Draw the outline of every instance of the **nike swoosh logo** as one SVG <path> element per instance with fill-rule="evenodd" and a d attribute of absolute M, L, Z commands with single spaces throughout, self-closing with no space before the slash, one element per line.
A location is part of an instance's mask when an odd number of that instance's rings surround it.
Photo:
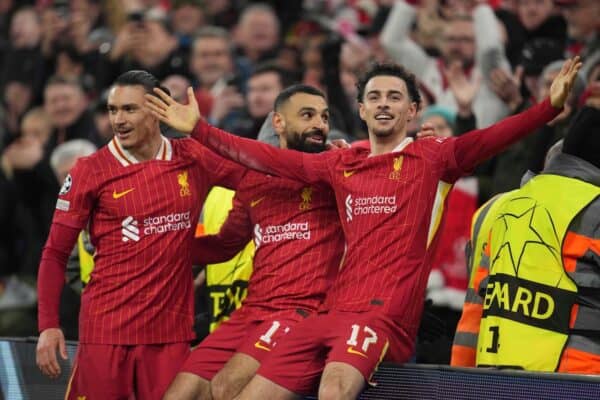
<path fill-rule="evenodd" d="M 265 346 L 259 341 L 257 341 L 254 346 L 259 349 L 267 351 L 271 351 L 271 349 L 270 348 Z"/>
<path fill-rule="evenodd" d="M 120 192 L 116 192 L 116 190 L 114 190 L 112 195 L 113 199 L 118 199 L 124 196 L 134 190 L 134 188 L 133 188 Z"/>
<path fill-rule="evenodd" d="M 253 207 L 254 207 L 264 200 L 265 198 L 266 197 L 262 197 L 258 199 L 250 202 L 250 206 Z"/>
<path fill-rule="evenodd" d="M 365 354 L 352 348 L 350 345 L 347 349 L 347 351 L 348 353 L 357 355 L 361 356 L 365 358 L 367 358 L 369 357 Z"/>
<path fill-rule="evenodd" d="M 347 178 L 351 177 L 356 171 L 348 171 L 344 170 L 343 173 L 344 177 Z"/>

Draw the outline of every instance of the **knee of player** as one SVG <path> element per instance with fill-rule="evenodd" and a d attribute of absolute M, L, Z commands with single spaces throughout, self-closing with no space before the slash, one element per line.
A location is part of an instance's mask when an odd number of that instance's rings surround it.
<path fill-rule="evenodd" d="M 171 384 L 162 399 L 163 400 L 192 400 L 197 398 L 206 399 L 211 399 L 210 392 L 209 381 L 203 379 L 187 373 L 180 373 Z"/>
<path fill-rule="evenodd" d="M 330 379 L 326 382 L 322 382 L 319 388 L 318 395 L 319 400 L 335 400 L 348 399 L 352 398 L 353 393 L 350 393 L 350 388 L 345 385 L 342 379 L 336 377 L 335 379 Z"/>

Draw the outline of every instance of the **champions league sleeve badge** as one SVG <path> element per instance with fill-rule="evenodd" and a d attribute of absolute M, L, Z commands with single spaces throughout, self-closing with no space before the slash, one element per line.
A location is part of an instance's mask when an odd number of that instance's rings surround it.
<path fill-rule="evenodd" d="M 67 194 L 70 190 L 72 186 L 72 178 L 70 174 L 65 178 L 65 180 L 60 190 L 59 195 L 63 195 Z"/>

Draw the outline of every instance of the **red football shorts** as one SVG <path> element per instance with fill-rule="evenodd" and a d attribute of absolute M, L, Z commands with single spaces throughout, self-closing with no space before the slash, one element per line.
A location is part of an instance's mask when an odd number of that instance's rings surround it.
<path fill-rule="evenodd" d="M 256 373 L 298 394 L 311 395 L 317 391 L 321 375 L 328 362 L 341 362 L 351 365 L 359 371 L 368 383 L 382 360 L 405 362 L 411 357 L 414 347 L 414 340 L 407 332 L 385 315 L 370 313 L 345 313 L 333 311 L 325 314 L 314 315 L 296 325 L 284 342 L 274 350 L 261 366 Z"/>
<path fill-rule="evenodd" d="M 223 323 L 194 349 L 179 372 L 189 372 L 210 381 L 223 367 L 228 360 L 237 352 L 251 356 L 261 364 L 264 360 L 295 325 L 305 317 L 295 311 L 293 311 L 267 319 L 255 320 L 250 313 L 245 313 L 243 308 L 232 314 L 231 318 Z"/>
<path fill-rule="evenodd" d="M 155 399 L 160 400 L 190 352 L 190 346 L 187 342 L 152 345 L 113 345 L 79 344 L 65 398 L 69 400 L 78 400 L 84 398 L 88 400 L 104 399 L 108 400 L 129 399 L 133 393 L 136 399 Z"/>

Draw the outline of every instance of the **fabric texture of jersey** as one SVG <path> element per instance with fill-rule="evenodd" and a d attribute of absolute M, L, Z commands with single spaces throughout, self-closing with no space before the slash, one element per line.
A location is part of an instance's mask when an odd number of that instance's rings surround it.
<path fill-rule="evenodd" d="M 73 366 L 65 396 L 65 400 L 100 399 L 123 399 L 134 398 L 153 400 L 160 400 L 179 369 L 190 353 L 189 344 L 180 342 L 160 345 L 147 345 L 131 346 L 80 344 L 77 351 L 77 356 Z"/>
<path fill-rule="evenodd" d="M 271 176 L 248 170 L 235 195 L 233 207 L 218 236 L 213 239 L 233 248 L 253 237 L 255 247 L 254 270 L 249 282 L 248 295 L 243 304 L 244 308 L 251 308 L 256 319 L 271 317 L 280 312 L 298 311 L 306 315 L 317 310 L 322 301 L 338 270 L 344 250 L 344 238 L 341 232 L 333 195 L 330 189 L 321 185 L 309 185 L 288 179 Z M 194 251 L 200 259 L 216 258 L 223 249 L 208 240 L 200 243 Z"/>
<path fill-rule="evenodd" d="M 326 183 L 334 189 L 338 209 L 348 248 L 343 266 L 326 298 L 324 309 L 352 312 L 382 312 L 399 322 L 412 335 L 416 333 L 422 309 L 424 293 L 437 233 L 442 222 L 445 199 L 452 184 L 461 176 L 471 171 L 476 165 L 552 119 L 560 110 L 553 108 L 548 99 L 523 113 L 507 119 L 493 126 L 454 138 L 438 138 L 413 141 L 409 137 L 390 153 L 369 157 L 369 150 L 354 148 L 315 155 L 283 150 L 229 135 L 201 122 L 192 135 L 218 153 L 252 168 L 312 184 Z"/>
<path fill-rule="evenodd" d="M 307 395 L 313 394 L 318 386 L 323 369 L 324 364 L 330 362 L 341 362 L 352 366 L 357 369 L 368 383 L 373 384 L 372 375 L 381 361 L 385 359 L 400 360 L 407 360 L 413 352 L 407 332 L 388 317 L 379 313 L 350 313 L 333 311 L 312 316 L 296 325 L 283 341 L 261 365 L 257 373 L 266 378 L 296 393 Z"/>
<path fill-rule="evenodd" d="M 212 185 L 236 187 L 244 169 L 217 156 L 190 139 L 163 140 L 160 159 L 137 163 L 114 138 L 109 144 L 91 156 L 80 159 L 72 170 L 61 190 L 53 223 L 79 229 L 89 224 L 91 242 L 96 247 L 95 264 L 91 278 L 82 295 L 80 322 L 80 342 L 99 344 L 144 344 L 188 341 L 193 338 L 193 294 L 191 268 L 191 246 L 202 203 Z M 40 326 L 56 324 L 55 311 L 40 303 L 40 318 Z"/>
<path fill-rule="evenodd" d="M 181 372 L 192 373 L 210 381 L 223 367 L 235 353 L 243 353 L 253 358 L 260 363 L 267 357 L 273 350 L 294 328 L 304 317 L 294 311 L 286 314 L 280 314 L 276 317 L 262 320 L 257 319 L 247 310 L 243 308 L 234 312 L 229 319 L 220 324 L 218 328 L 206 338 L 194 349 L 181 368 Z"/>

